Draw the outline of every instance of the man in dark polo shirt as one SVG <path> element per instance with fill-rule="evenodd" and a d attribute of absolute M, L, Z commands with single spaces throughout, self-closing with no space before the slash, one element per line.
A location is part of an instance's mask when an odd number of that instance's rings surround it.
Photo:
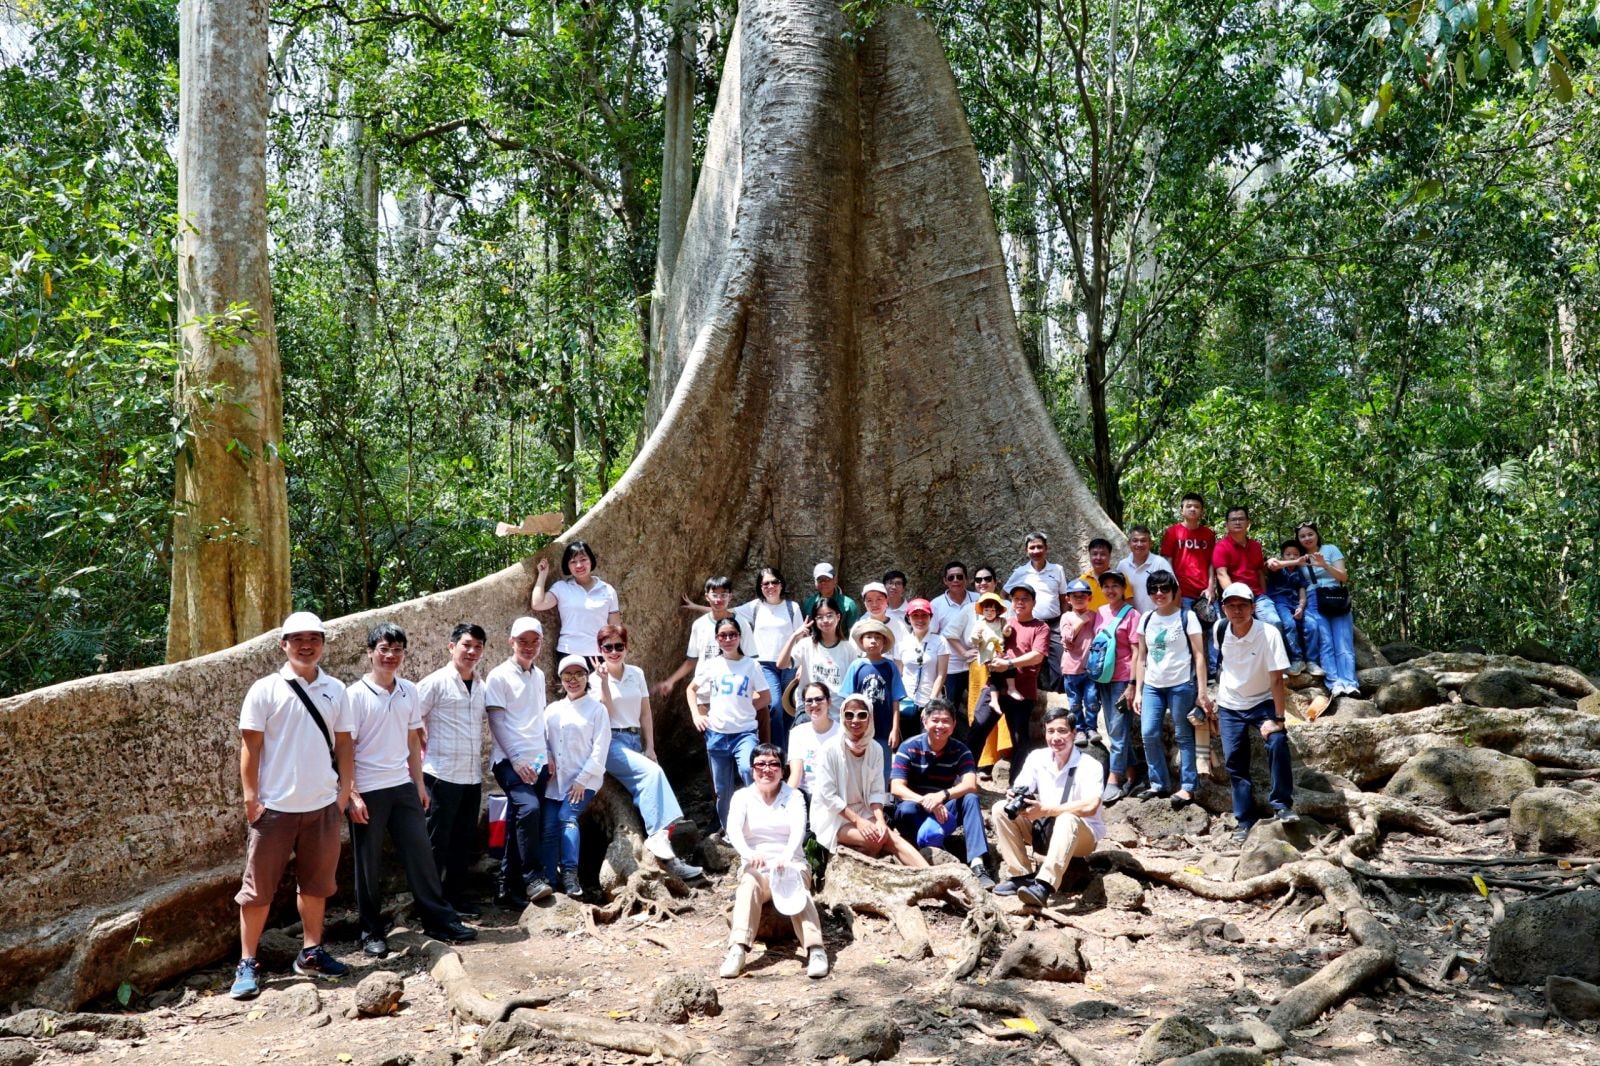
<path fill-rule="evenodd" d="M 983 860 L 988 851 L 977 782 L 976 763 L 970 749 L 952 737 L 955 725 L 953 709 L 945 699 L 936 697 L 922 711 L 923 732 L 903 742 L 894 756 L 890 777 L 890 791 L 897 801 L 892 822 L 905 838 L 918 846 L 938 847 L 959 822 L 965 839 L 967 862 L 983 888 L 994 886 Z"/>

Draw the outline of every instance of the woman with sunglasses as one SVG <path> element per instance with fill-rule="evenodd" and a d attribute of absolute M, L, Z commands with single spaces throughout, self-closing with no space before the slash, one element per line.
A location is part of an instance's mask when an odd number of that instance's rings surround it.
<path fill-rule="evenodd" d="M 580 854 L 579 820 L 603 782 L 611 730 L 604 705 L 589 694 L 589 672 L 587 662 L 579 655 L 567 655 L 559 661 L 558 675 L 565 697 L 547 706 L 545 713 L 545 740 L 550 759 L 550 772 L 541 811 L 542 823 L 541 848 L 548 881 L 572 898 L 583 895 L 577 871 Z"/>
<path fill-rule="evenodd" d="M 1134 671 L 1132 706 L 1139 717 L 1149 783 L 1134 798 L 1168 797 L 1176 810 L 1192 802 L 1198 782 L 1196 750 L 1196 726 L 1205 720 L 1205 710 L 1196 711 L 1197 699 L 1201 709 L 1209 705 L 1207 665 L 1200 622 L 1192 611 L 1182 607 L 1177 577 L 1169 571 L 1154 571 L 1148 575 L 1145 590 L 1156 609 L 1141 618 L 1139 640 L 1133 645 Z M 1169 715 L 1179 752 L 1180 789 L 1173 793 L 1163 734 L 1165 720 Z"/>
<path fill-rule="evenodd" d="M 775 745 L 764 743 L 756 747 L 752 760 L 754 783 L 738 791 L 732 798 L 727 819 L 727 840 L 741 858 L 728 952 L 718 974 L 724 978 L 738 977 L 757 934 L 762 905 L 772 899 L 780 912 L 791 917 L 797 939 L 807 951 L 807 975 L 815 979 L 827 975 L 829 966 L 823 943 L 819 918 L 811 893 L 810 871 L 803 852 L 806 812 L 804 800 L 783 778 L 783 754 Z"/>
<path fill-rule="evenodd" d="M 791 634 L 779 651 L 776 665 L 781 669 L 792 669 L 797 691 L 804 691 L 805 686 L 813 682 L 822 682 L 831 694 L 830 716 L 837 721 L 841 703 L 841 693 L 844 675 L 855 657 L 854 647 L 843 635 L 841 614 L 829 601 L 820 600 L 805 623 Z M 783 695 L 780 690 L 773 693 L 775 701 Z M 804 725 L 797 720 L 790 727 Z"/>
<path fill-rule="evenodd" d="M 924 867 L 928 865 L 917 850 L 888 825 L 882 806 L 892 799 L 884 784 L 883 749 L 873 740 L 873 711 L 867 697 L 855 692 L 843 698 L 841 734 L 824 746 L 818 762 L 816 784 L 810 813 L 812 830 L 819 842 L 832 853 L 843 845 L 871 857 L 894 857 L 908 867 Z"/>
<path fill-rule="evenodd" d="M 607 624 L 597 632 L 601 658 L 589 682 L 589 690 L 606 708 L 612 732 L 604 769 L 628 791 L 638 809 L 646 829 L 645 845 L 666 873 L 685 881 L 700 877 L 703 870 L 676 857 L 669 839 L 670 826 L 682 817 L 682 809 L 656 755 L 648 684 L 641 669 L 625 662 L 629 635 L 625 626 Z"/>
<path fill-rule="evenodd" d="M 797 723 L 791 731 L 788 755 L 790 768 L 789 785 L 798 790 L 809 800 L 815 789 L 817 764 L 823 747 L 840 734 L 840 725 L 831 718 L 831 690 L 823 682 L 811 682 L 801 689 L 801 708 L 810 721 Z"/>
<path fill-rule="evenodd" d="M 766 741 L 767 719 L 764 713 L 772 698 L 763 675 L 755 661 L 743 655 L 740 645 L 743 630 L 738 620 L 730 616 L 717 621 L 713 635 L 720 653 L 703 660 L 689 689 L 694 725 L 705 737 L 719 823 L 726 827 L 729 805 L 739 782 L 748 785 L 751 781 L 750 759 L 758 742 Z"/>
<path fill-rule="evenodd" d="M 591 658 L 598 654 L 596 635 L 601 626 L 620 624 L 620 607 L 616 590 L 596 574 L 597 556 L 584 541 L 575 541 L 565 547 L 560 566 L 566 578 L 545 589 L 550 568 L 549 559 L 541 557 L 536 564 L 537 578 L 530 599 L 532 610 L 536 612 L 557 609 L 560 621 L 560 629 L 556 649 L 558 655 L 573 654 Z"/>
<path fill-rule="evenodd" d="M 786 596 L 786 582 L 781 572 L 773 567 L 762 567 L 758 574 L 759 596 L 733 610 L 752 630 L 755 656 L 766 678 L 772 701 L 769 710 L 771 740 L 782 749 L 786 749 L 789 727 L 782 706 L 781 696 L 795 676 L 795 667 L 779 667 L 779 657 L 791 638 L 805 624 L 799 606 Z"/>

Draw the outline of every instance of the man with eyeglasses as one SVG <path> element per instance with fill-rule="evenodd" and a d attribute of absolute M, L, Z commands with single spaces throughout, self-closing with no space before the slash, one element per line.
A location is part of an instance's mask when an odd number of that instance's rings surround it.
<path fill-rule="evenodd" d="M 417 688 L 426 740 L 423 769 L 430 800 L 427 817 L 429 834 L 446 897 L 460 916 L 477 917 L 482 913 L 466 886 L 477 839 L 482 787 L 482 734 L 486 718 L 485 687 L 475 673 L 487 640 L 485 630 L 475 623 L 463 623 L 454 626 L 449 639 L 447 664 L 422 679 Z"/>
<path fill-rule="evenodd" d="M 897 801 L 893 821 L 895 828 L 918 847 L 938 848 L 959 825 L 963 834 L 967 863 L 983 888 L 995 885 L 984 864 L 988 849 L 984 833 L 983 811 L 978 797 L 977 766 L 971 750 L 952 737 L 955 721 L 951 706 L 940 697 L 930 701 L 921 713 L 923 732 L 903 742 L 895 754 L 890 776 L 890 792 Z"/>
<path fill-rule="evenodd" d="M 967 587 L 967 566 L 962 562 L 954 559 L 945 566 L 943 574 L 944 591 L 931 601 L 932 613 L 931 631 L 945 637 L 949 651 L 944 690 L 945 699 L 958 711 L 958 728 L 963 738 L 966 732 L 966 712 L 969 700 L 969 664 L 977 660 L 977 652 L 971 645 L 972 629 L 977 621 L 973 608 L 978 595 Z"/>
<path fill-rule="evenodd" d="M 1103 537 L 1091 538 L 1086 547 L 1090 568 L 1078 577 L 1090 586 L 1091 594 L 1089 608 L 1096 611 L 1107 604 L 1107 598 L 1100 584 L 1100 577 L 1110 570 L 1113 548 L 1111 542 Z"/>
<path fill-rule="evenodd" d="M 542 645 L 542 625 L 533 617 L 523 616 L 513 621 L 508 642 L 512 654 L 489 672 L 485 685 L 486 714 L 493 743 L 490 768 L 507 799 L 506 831 L 496 900 L 500 905 L 518 909 L 554 893 L 540 870 L 542 848 L 540 795 L 547 777 L 548 757 L 544 734 L 546 675 L 534 664 Z"/>
<path fill-rule="evenodd" d="M 1034 618 L 1049 627 L 1049 649 L 1039 674 L 1039 687 L 1046 692 L 1058 691 L 1060 687 L 1060 663 L 1062 656 L 1062 640 L 1059 627 L 1061 616 L 1068 606 L 1066 591 L 1068 580 L 1060 564 L 1048 562 L 1048 541 L 1044 532 L 1036 530 L 1025 536 L 1024 547 L 1027 559 L 1013 571 L 1006 583 L 1008 590 L 1020 583 L 1028 584 L 1035 592 Z"/>
<path fill-rule="evenodd" d="M 1218 540 L 1213 550 L 1213 563 L 1219 588 L 1242 582 L 1254 595 L 1254 618 L 1278 630 L 1281 638 L 1283 625 L 1275 603 L 1267 592 L 1265 581 L 1266 566 L 1264 549 L 1260 541 L 1249 537 L 1251 522 L 1248 508 L 1238 504 L 1229 508 L 1226 514 L 1226 535 Z"/>
<path fill-rule="evenodd" d="M 1252 615 L 1258 600 L 1246 584 L 1234 581 L 1222 593 L 1223 620 L 1219 620 L 1213 633 L 1216 654 L 1220 660 L 1215 711 L 1231 785 L 1236 827 L 1231 837 L 1242 844 L 1255 823 L 1250 732 L 1255 728 L 1262 738 L 1270 774 L 1270 802 L 1281 824 L 1291 824 L 1299 820 L 1293 809 L 1293 775 L 1286 725 L 1288 691 L 1285 679 L 1289 664 L 1281 633 Z"/>

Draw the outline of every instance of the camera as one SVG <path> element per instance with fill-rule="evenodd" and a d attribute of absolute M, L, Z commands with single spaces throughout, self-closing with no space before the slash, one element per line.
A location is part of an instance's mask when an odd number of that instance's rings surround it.
<path fill-rule="evenodd" d="M 1017 786 L 1008 790 L 1007 797 L 1002 809 L 1005 815 L 1012 820 L 1016 820 L 1038 795 L 1036 788 L 1031 786 Z"/>

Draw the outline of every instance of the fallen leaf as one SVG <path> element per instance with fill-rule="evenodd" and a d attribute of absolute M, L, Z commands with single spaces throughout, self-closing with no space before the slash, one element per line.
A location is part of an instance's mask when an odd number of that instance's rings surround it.
<path fill-rule="evenodd" d="M 261 1009 L 256 1009 L 248 1012 L 246 1018 L 251 1021 L 258 1020 L 265 1016 L 265 1010 Z"/>
<path fill-rule="evenodd" d="M 1489 887 L 1480 875 L 1474 874 L 1472 877 L 1472 881 L 1482 896 L 1486 898 L 1490 892 Z"/>
<path fill-rule="evenodd" d="M 340 1062 L 353 1062 L 353 1054 L 346 1052 L 342 1052 L 337 1055 L 337 1060 Z"/>
<path fill-rule="evenodd" d="M 1039 1032 L 1038 1026 L 1031 1019 L 1023 1018 L 1008 1018 L 1003 1020 L 1003 1023 L 1006 1028 L 1033 1033 Z"/>
<path fill-rule="evenodd" d="M 1200 868 L 1192 866 L 1184 866 L 1184 872 L 1199 876 L 1205 876 L 1205 871 Z"/>
<path fill-rule="evenodd" d="M 606 1012 L 608 1017 L 615 1019 L 620 1019 L 632 1017 L 632 1010 L 610 1010 Z"/>

